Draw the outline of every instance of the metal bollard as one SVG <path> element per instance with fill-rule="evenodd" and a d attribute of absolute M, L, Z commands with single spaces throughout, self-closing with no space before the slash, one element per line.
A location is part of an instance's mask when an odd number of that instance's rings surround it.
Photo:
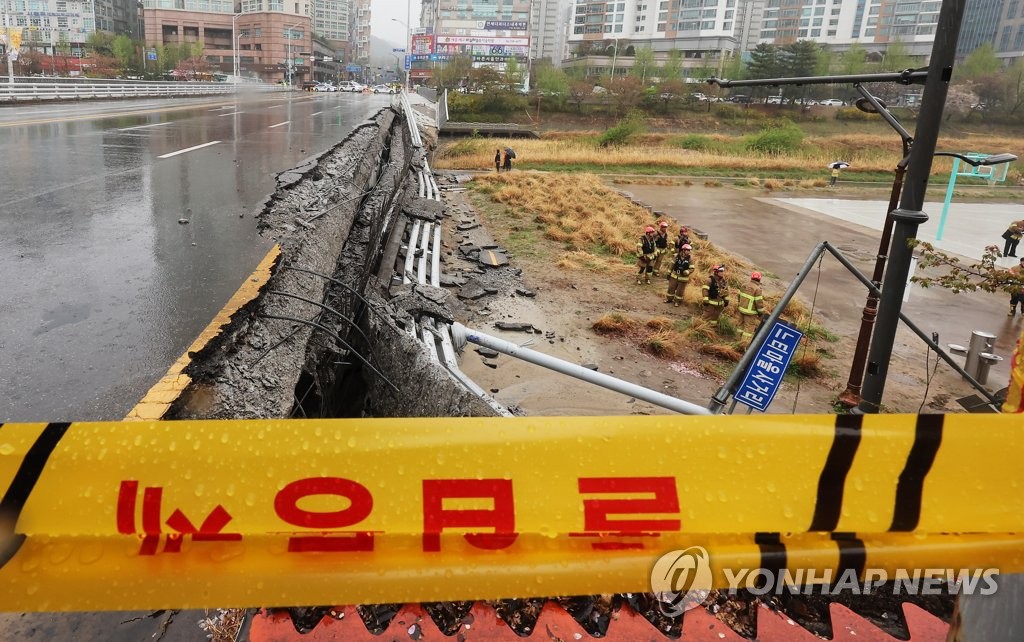
<path fill-rule="evenodd" d="M 1000 356 L 989 353 L 983 353 L 979 354 L 978 372 L 975 378 L 981 385 L 987 385 L 987 376 L 988 378 L 990 368 L 997 363 L 1004 359 Z"/>
<path fill-rule="evenodd" d="M 981 353 L 990 353 L 995 343 L 996 336 L 990 333 L 981 331 L 973 331 L 971 337 L 966 359 L 964 370 L 971 376 L 978 380 L 978 372 Z"/>

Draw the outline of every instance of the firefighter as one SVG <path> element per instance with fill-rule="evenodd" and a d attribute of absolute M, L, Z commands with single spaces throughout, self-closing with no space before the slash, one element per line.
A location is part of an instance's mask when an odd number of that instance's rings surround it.
<path fill-rule="evenodd" d="M 1022 314 L 1024 314 L 1024 285 L 1015 289 L 1010 296 L 1010 310 L 1008 316 L 1013 317 L 1016 313 L 1017 303 L 1021 305 Z M 1012 278 L 1024 281 L 1024 257 L 1022 257 L 1019 264 L 1009 269 L 1009 272 Z"/>
<path fill-rule="evenodd" d="M 660 277 L 660 268 L 664 258 L 669 253 L 669 241 L 668 230 L 669 224 L 665 221 L 659 221 L 658 230 L 655 237 L 656 252 L 653 264 L 653 273 L 655 277 Z"/>
<path fill-rule="evenodd" d="M 763 295 L 761 284 L 762 274 L 756 271 L 751 274 L 749 283 L 742 287 L 738 293 L 738 310 L 740 314 L 740 330 L 743 338 L 750 338 L 754 335 L 747 328 L 749 319 L 753 330 L 757 328 L 757 323 L 764 314 Z"/>
<path fill-rule="evenodd" d="M 703 297 L 702 301 L 704 308 L 704 317 L 712 320 L 717 326 L 718 320 L 728 303 L 727 296 L 727 286 L 724 275 L 725 269 L 723 265 L 713 267 L 708 284 L 702 286 Z"/>
<path fill-rule="evenodd" d="M 650 275 L 653 269 L 653 263 L 657 249 L 655 242 L 655 228 L 651 226 L 647 226 L 643 235 L 637 244 L 638 263 L 637 284 L 641 284 L 642 280 L 647 284 L 650 284 Z"/>
<path fill-rule="evenodd" d="M 690 239 L 688 235 L 689 231 L 686 226 L 682 226 L 679 231 L 679 233 L 675 241 L 675 251 L 677 252 L 685 245 L 690 245 Z"/>
<path fill-rule="evenodd" d="M 692 271 L 691 264 L 691 246 L 688 244 L 683 244 L 678 250 L 675 255 L 668 279 L 668 288 L 666 298 L 666 303 L 674 304 L 675 307 L 679 307 L 681 303 L 685 303 L 684 296 L 685 290 L 689 280 L 689 276 Z"/>

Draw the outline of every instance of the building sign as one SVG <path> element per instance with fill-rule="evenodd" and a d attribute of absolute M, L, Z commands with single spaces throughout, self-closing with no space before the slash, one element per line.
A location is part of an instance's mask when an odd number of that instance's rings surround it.
<path fill-rule="evenodd" d="M 434 51 L 434 39 L 432 35 L 417 35 L 412 37 L 412 50 L 411 52 L 414 56 L 414 60 L 416 60 L 415 56 L 420 56 L 429 54 Z"/>
<path fill-rule="evenodd" d="M 346 72 L 355 73 L 360 73 L 362 70 L 362 66 L 355 64 L 348 64 L 346 67 Z"/>
<path fill-rule="evenodd" d="M 778 320 L 773 326 L 751 363 L 735 396 L 736 401 L 763 412 L 767 409 L 777 392 L 790 361 L 804 335 L 799 330 Z"/>
<path fill-rule="evenodd" d="M 524 31 L 528 29 L 528 23 L 525 21 L 497 20 L 486 21 L 484 27 L 487 30 L 505 30 Z"/>
<path fill-rule="evenodd" d="M 437 36 L 437 44 L 470 45 L 497 45 L 520 46 L 529 46 L 529 37 L 512 37 L 508 38 L 498 37 L 451 36 Z"/>

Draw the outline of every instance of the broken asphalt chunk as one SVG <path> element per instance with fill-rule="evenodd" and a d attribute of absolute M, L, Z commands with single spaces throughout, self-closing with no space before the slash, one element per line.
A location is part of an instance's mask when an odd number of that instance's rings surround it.
<path fill-rule="evenodd" d="M 497 329 L 511 331 L 522 331 L 532 333 L 534 330 L 534 326 L 529 323 L 499 321 L 494 324 Z"/>

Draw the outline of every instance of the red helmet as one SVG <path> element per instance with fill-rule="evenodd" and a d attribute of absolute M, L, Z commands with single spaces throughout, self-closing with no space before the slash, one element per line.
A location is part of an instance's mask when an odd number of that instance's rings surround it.
<path fill-rule="evenodd" d="M 669 226 L 668 222 L 667 222 L 663 220 L 659 222 L 659 227 L 662 228 L 668 228 Z"/>
<path fill-rule="evenodd" d="M 759 271 L 754 271 L 751 275 L 751 279 L 756 281 L 760 281 L 762 279 L 762 275 Z"/>
<path fill-rule="evenodd" d="M 725 266 L 723 265 L 717 265 L 719 266 L 715 266 L 713 271 L 717 273 L 720 272 L 724 272 L 725 270 Z"/>
<path fill-rule="evenodd" d="M 647 226 L 645 229 L 645 233 L 653 233 L 656 231 L 654 227 L 652 226 Z"/>
<path fill-rule="evenodd" d="M 688 232 L 688 228 L 686 226 L 682 226 L 680 229 L 680 234 L 686 233 Z"/>
<path fill-rule="evenodd" d="M 687 251 L 691 251 L 692 249 L 691 245 L 689 244 L 684 244 L 681 249 Z"/>

